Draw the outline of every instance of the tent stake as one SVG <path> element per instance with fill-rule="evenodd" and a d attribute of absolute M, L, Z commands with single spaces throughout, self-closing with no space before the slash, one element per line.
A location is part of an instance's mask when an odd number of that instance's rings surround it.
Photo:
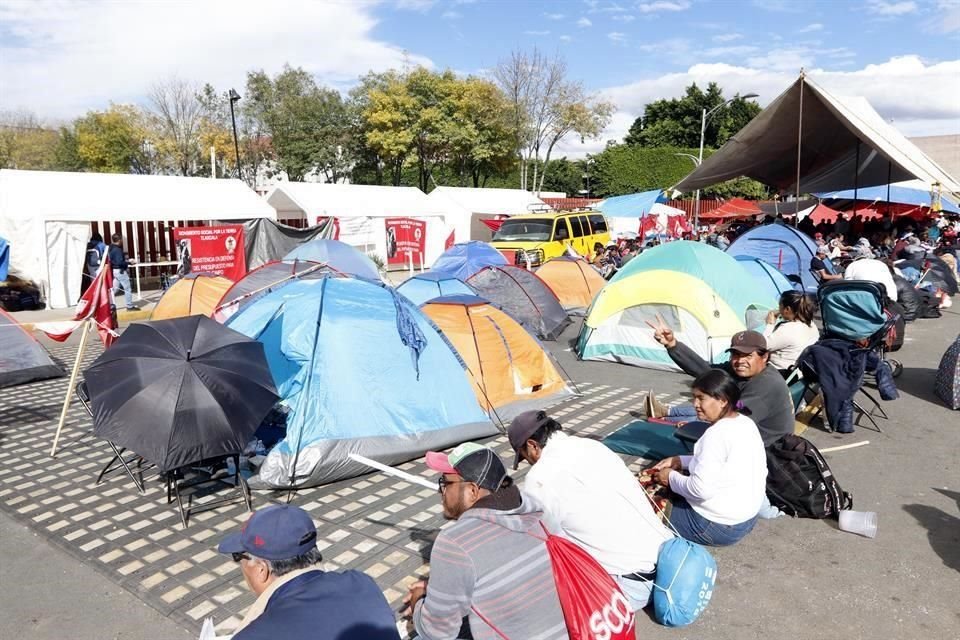
<path fill-rule="evenodd" d="M 68 409 L 74 392 L 76 387 L 76 382 L 84 352 L 86 347 L 90 326 L 93 320 L 89 318 L 84 324 L 83 330 L 74 365 L 72 370 L 63 404 L 61 413 L 50 452 L 50 456 L 55 458 L 58 442 L 65 423 Z"/>

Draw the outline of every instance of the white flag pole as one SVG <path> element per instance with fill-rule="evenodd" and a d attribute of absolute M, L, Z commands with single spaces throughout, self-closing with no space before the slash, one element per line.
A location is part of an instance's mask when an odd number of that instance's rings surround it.
<path fill-rule="evenodd" d="M 412 484 L 418 485 L 432 490 L 437 489 L 437 484 L 423 478 L 388 466 L 358 454 L 351 453 L 347 456 L 355 461 L 393 476 L 404 480 Z"/>
<path fill-rule="evenodd" d="M 51 449 L 50 456 L 55 458 L 58 443 L 62 429 L 65 423 L 68 409 L 74 392 L 76 387 L 76 383 L 82 359 L 86 348 L 89 332 L 91 325 L 94 321 L 91 317 L 83 322 L 83 330 L 74 365 L 72 370 L 63 404 L 61 413 Z"/>

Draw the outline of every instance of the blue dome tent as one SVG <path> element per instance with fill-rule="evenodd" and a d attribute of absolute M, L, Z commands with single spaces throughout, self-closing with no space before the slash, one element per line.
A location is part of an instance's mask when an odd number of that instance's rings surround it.
<path fill-rule="evenodd" d="M 456 244 L 441 255 L 434 263 L 430 270 L 434 272 L 444 272 L 460 280 L 465 281 L 487 266 L 500 266 L 508 264 L 505 257 L 493 247 L 487 243 L 476 241 Z"/>
<path fill-rule="evenodd" d="M 250 481 L 254 487 L 301 487 L 327 483 L 365 473 L 368 469 L 347 456 L 354 452 L 386 464 L 397 464 L 467 440 L 489 436 L 498 432 L 476 400 L 463 363 L 437 329 L 413 304 L 385 285 L 361 279 L 327 277 L 315 280 L 294 280 L 260 298 L 229 319 L 227 326 L 262 342 L 283 404 L 288 408 L 286 437 L 269 452 L 257 477 Z"/>
<path fill-rule="evenodd" d="M 795 228 L 779 222 L 775 222 L 751 229 L 736 239 L 726 251 L 733 257 L 746 256 L 757 258 L 771 265 L 794 283 L 799 282 L 806 292 L 817 292 L 818 282 L 810 271 L 810 262 L 816 252 L 816 244 L 809 236 Z"/>
<path fill-rule="evenodd" d="M 396 291 L 406 297 L 415 304 L 419 306 L 436 297 L 462 295 L 475 296 L 476 292 L 473 288 L 449 273 L 429 271 L 411 277 L 396 287 Z"/>
<path fill-rule="evenodd" d="M 317 239 L 301 245 L 283 257 L 284 261 L 300 260 L 321 263 L 339 272 L 344 274 L 376 280 L 380 280 L 379 272 L 375 263 L 368 257 L 353 247 L 343 242 L 331 239 Z"/>
<path fill-rule="evenodd" d="M 9 247 L 8 243 L 4 238 L 0 237 L 0 281 L 4 281 L 8 278 L 9 258 Z"/>
<path fill-rule="evenodd" d="M 797 288 L 785 276 L 769 263 L 754 257 L 740 255 L 735 258 L 772 299 L 778 300 L 782 293 L 793 290 Z"/>

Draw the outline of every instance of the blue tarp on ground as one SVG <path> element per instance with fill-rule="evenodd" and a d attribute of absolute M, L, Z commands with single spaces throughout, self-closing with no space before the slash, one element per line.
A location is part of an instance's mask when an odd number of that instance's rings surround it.
<path fill-rule="evenodd" d="M 840 191 L 817 193 L 816 196 L 822 199 L 854 200 L 855 196 L 857 201 L 866 202 L 886 202 L 928 207 L 932 204 L 930 191 L 916 188 L 894 185 L 889 185 L 889 196 L 887 184 L 873 187 L 860 188 L 856 190 L 856 195 L 853 189 Z M 960 206 L 945 195 L 941 195 L 941 206 L 944 211 L 955 213 L 960 213 Z"/>
<path fill-rule="evenodd" d="M 415 275 L 398 285 L 396 290 L 418 306 L 422 305 L 428 301 L 441 296 L 454 296 L 459 295 L 476 296 L 477 292 L 467 284 L 448 273 L 431 271 Z"/>
<path fill-rule="evenodd" d="M 376 265 L 371 259 L 353 247 L 343 242 L 330 239 L 317 239 L 301 245 L 286 255 L 282 260 L 287 261 L 297 260 L 317 262 L 328 266 L 342 273 L 359 277 L 375 280 L 381 279 Z"/>
<path fill-rule="evenodd" d="M 252 487 L 288 487 L 295 466 L 297 487 L 321 484 L 366 473 L 369 469 L 347 457 L 354 452 L 387 464 L 397 464 L 458 443 L 495 434 L 496 429 L 477 402 L 462 361 L 432 323 L 413 304 L 387 286 L 362 279 L 328 277 L 316 280 L 295 280 L 263 296 L 231 318 L 226 325 L 262 342 L 278 389 L 289 411 L 286 436 L 267 456 Z"/>
<path fill-rule="evenodd" d="M 662 189 L 657 189 L 648 191 L 609 198 L 601 202 L 597 207 L 606 217 L 616 217 L 639 218 L 650 212 L 654 204 L 667 202 L 667 199 Z"/>
<path fill-rule="evenodd" d="M 754 227 L 736 239 L 726 251 L 733 257 L 746 256 L 757 258 L 773 266 L 792 282 L 799 281 L 806 292 L 817 292 L 818 283 L 810 271 L 810 262 L 816 252 L 816 244 L 810 237 L 795 228 L 779 222 Z"/>
<path fill-rule="evenodd" d="M 495 266 L 506 265 L 507 261 L 502 254 L 489 244 L 477 240 L 464 243 L 458 243 L 443 253 L 432 265 L 431 271 L 446 273 L 460 280 L 465 281 L 487 266 Z"/>
<path fill-rule="evenodd" d="M 9 247 L 8 243 L 4 238 L 0 237 L 0 281 L 4 281 L 8 278 L 9 258 Z"/>

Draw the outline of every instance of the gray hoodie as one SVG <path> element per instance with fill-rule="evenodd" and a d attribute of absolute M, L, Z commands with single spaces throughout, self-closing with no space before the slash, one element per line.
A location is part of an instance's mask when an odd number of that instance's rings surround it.
<path fill-rule="evenodd" d="M 451 526 L 441 531 L 432 549 L 427 596 L 416 605 L 413 619 L 417 633 L 426 640 L 452 640 L 457 637 L 463 618 L 468 616 L 474 640 L 502 640 L 503 636 L 512 640 L 565 640 L 568 636 L 540 523 L 544 511 L 536 501 L 512 486 L 480 500 Z"/>

